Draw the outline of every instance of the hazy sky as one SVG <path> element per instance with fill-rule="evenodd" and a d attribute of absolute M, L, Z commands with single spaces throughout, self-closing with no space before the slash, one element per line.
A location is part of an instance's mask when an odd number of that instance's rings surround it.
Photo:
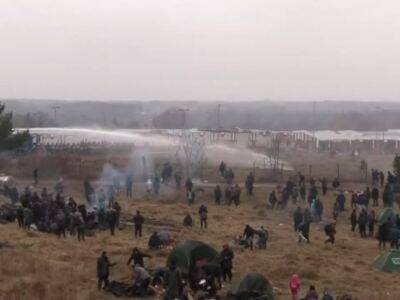
<path fill-rule="evenodd" d="M 400 100 L 400 0 L 172 0 L 0 0 L 0 97 L 118 100 L 147 100 L 151 99 L 182 100 L 252 100 L 269 98 L 273 100 Z"/>

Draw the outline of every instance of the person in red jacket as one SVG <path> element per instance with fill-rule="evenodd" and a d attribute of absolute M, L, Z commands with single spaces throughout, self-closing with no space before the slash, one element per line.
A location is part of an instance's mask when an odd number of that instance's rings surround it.
<path fill-rule="evenodd" d="M 301 286 L 300 279 L 299 275 L 295 274 L 292 277 L 291 281 L 289 286 L 291 291 L 292 297 L 293 300 L 299 300 L 300 298 L 300 292 Z"/>

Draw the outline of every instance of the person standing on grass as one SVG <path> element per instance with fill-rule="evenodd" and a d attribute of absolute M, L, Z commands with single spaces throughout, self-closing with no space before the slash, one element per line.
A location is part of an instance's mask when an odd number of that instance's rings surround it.
<path fill-rule="evenodd" d="M 220 205 L 221 201 L 222 192 L 220 187 L 221 186 L 217 185 L 214 190 L 214 195 L 215 203 L 218 205 Z"/>
<path fill-rule="evenodd" d="M 126 178 L 126 197 L 130 199 L 132 198 L 133 179 L 131 174 L 127 174 L 129 175 Z"/>
<path fill-rule="evenodd" d="M 208 210 L 206 206 L 205 205 L 201 205 L 199 209 L 200 220 L 201 228 L 203 228 L 203 226 L 206 230 L 207 228 L 208 211 Z"/>
<path fill-rule="evenodd" d="M 274 209 L 275 205 L 276 204 L 278 200 L 277 199 L 275 190 L 272 190 L 269 196 L 269 200 L 270 206 L 272 210 Z"/>
<path fill-rule="evenodd" d="M 134 215 L 133 221 L 135 225 L 135 237 L 142 237 L 142 229 L 144 222 L 144 218 L 141 214 L 140 211 L 137 211 L 135 217 Z"/>
<path fill-rule="evenodd" d="M 294 230 L 297 231 L 299 226 L 303 221 L 303 215 L 301 207 L 298 206 L 294 212 L 293 215 L 294 226 Z"/>
<path fill-rule="evenodd" d="M 374 229 L 376 221 L 375 211 L 373 210 L 371 210 L 368 215 L 368 225 L 369 237 L 373 237 L 374 235 Z"/>
<path fill-rule="evenodd" d="M 356 209 L 352 209 L 354 210 L 352 211 L 350 219 L 351 223 L 351 231 L 354 232 L 357 225 L 357 216 Z"/>
<path fill-rule="evenodd" d="M 300 298 L 301 284 L 299 275 L 295 274 L 292 277 L 291 281 L 289 285 L 290 290 L 292 295 L 292 300 L 300 300 Z"/>
<path fill-rule="evenodd" d="M 98 258 L 97 263 L 97 268 L 98 286 L 98 290 L 101 290 L 103 286 L 103 282 L 104 284 L 104 288 L 106 288 L 109 284 L 109 279 L 110 267 L 111 267 L 117 264 L 115 263 L 110 263 L 105 251 L 103 251 L 101 256 Z"/>
<path fill-rule="evenodd" d="M 328 185 L 327 180 L 324 176 L 324 179 L 323 177 L 321 181 L 322 187 L 322 192 L 323 196 L 325 196 L 328 190 Z"/>
<path fill-rule="evenodd" d="M 251 196 L 253 195 L 254 183 L 254 176 L 252 172 L 249 172 L 251 173 L 247 176 L 245 184 L 247 192 L 247 195 Z"/>
<path fill-rule="evenodd" d="M 225 282 L 228 278 L 230 282 L 232 279 L 232 272 L 234 255 L 233 251 L 230 249 L 229 245 L 225 244 L 223 247 L 223 249 L 220 254 L 221 262 L 222 277 Z"/>
<path fill-rule="evenodd" d="M 193 192 L 192 191 L 193 187 L 193 183 L 191 179 L 192 178 L 187 178 L 186 183 L 185 181 L 185 186 L 187 193 Z"/>
<path fill-rule="evenodd" d="M 368 221 L 368 215 L 365 209 L 362 209 L 361 213 L 359 215 L 358 219 L 358 223 L 360 235 L 362 238 L 366 238 L 367 236 L 366 232 L 366 228 Z"/>
<path fill-rule="evenodd" d="M 371 196 L 373 200 L 373 205 L 374 207 L 378 207 L 379 205 L 378 198 L 379 200 L 379 190 L 376 186 L 374 187 L 373 188 L 371 192 Z"/>
<path fill-rule="evenodd" d="M 176 189 L 179 190 L 181 189 L 181 185 L 182 177 L 180 173 L 181 172 L 176 171 L 178 172 L 175 172 L 174 177 L 175 181 Z"/>
<path fill-rule="evenodd" d="M 379 227 L 378 232 L 379 248 L 382 249 L 386 249 L 386 242 L 388 238 L 390 229 L 389 227 L 390 222 L 390 218 L 387 222 L 383 222 Z"/>
<path fill-rule="evenodd" d="M 116 211 L 112 208 L 107 212 L 107 219 L 111 235 L 114 235 L 115 231 L 115 229 L 117 222 L 117 215 Z"/>

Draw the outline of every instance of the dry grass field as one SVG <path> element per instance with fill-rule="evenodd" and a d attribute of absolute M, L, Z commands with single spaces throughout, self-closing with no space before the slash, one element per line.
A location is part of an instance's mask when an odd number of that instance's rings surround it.
<path fill-rule="evenodd" d="M 147 219 L 144 229 L 144 238 L 134 239 L 132 230 L 128 228 L 117 232 L 116 236 L 111 236 L 108 231 L 98 232 L 95 237 L 87 237 L 86 242 L 80 244 L 75 237 L 60 239 L 53 235 L 37 232 L 19 230 L 16 224 L 0 225 L 0 241 L 8 241 L 10 247 L 0 249 L 0 299 L 113 299 L 113 295 L 96 291 L 96 259 L 103 250 L 107 251 L 111 261 L 118 263 L 111 271 L 111 279 L 126 281 L 132 280 L 132 273 L 126 262 L 133 247 L 137 246 L 146 251 L 148 238 L 153 231 L 165 227 L 169 228 L 178 242 L 187 239 L 197 239 L 210 244 L 219 250 L 236 235 L 242 232 L 246 223 L 257 228 L 263 225 L 270 233 L 270 240 L 266 250 L 243 251 L 235 253 L 234 270 L 234 279 L 237 280 L 248 272 L 261 272 L 269 279 L 276 291 L 277 299 L 290 299 L 288 284 L 293 273 L 298 273 L 302 280 L 303 295 L 310 284 L 315 285 L 320 293 L 326 286 L 336 295 L 350 294 L 358 299 L 400 299 L 400 290 L 398 274 L 389 274 L 378 272 L 371 267 L 372 262 L 379 253 L 376 239 L 361 239 L 358 234 L 351 233 L 349 223 L 349 210 L 339 217 L 337 229 L 337 244 L 332 246 L 324 244 L 325 237 L 322 224 L 311 224 L 311 244 L 298 244 L 296 235 L 292 226 L 292 212 L 295 206 L 291 205 L 284 211 L 271 211 L 266 209 L 266 199 L 273 185 L 260 185 L 255 188 L 255 196 L 251 198 L 243 195 L 241 207 L 217 206 L 213 204 L 211 190 L 207 188 L 194 207 L 188 207 L 182 193 L 168 192 L 150 200 L 138 198 L 130 201 L 121 196 L 119 200 L 123 207 L 124 218 L 129 218 L 138 208 Z M 197 209 L 201 203 L 207 203 L 209 207 L 209 227 L 206 231 L 199 228 Z M 150 253 L 153 257 L 146 263 L 150 267 L 164 265 L 170 248 Z M 196 225 L 192 230 L 182 228 L 182 219 L 188 211 L 196 219 Z M 330 192 L 323 200 L 325 207 L 325 219 L 330 219 L 334 194 Z M 67 182 L 68 188 L 78 195 L 80 187 L 75 181 Z M 354 184 L 348 184 L 347 188 L 354 188 Z"/>

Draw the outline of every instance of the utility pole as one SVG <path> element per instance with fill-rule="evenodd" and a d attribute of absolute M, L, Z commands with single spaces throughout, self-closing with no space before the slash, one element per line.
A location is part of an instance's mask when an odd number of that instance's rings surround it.
<path fill-rule="evenodd" d="M 54 120 L 56 123 L 57 117 L 57 109 L 58 111 L 61 107 L 56 105 L 52 105 L 54 106 L 51 106 L 51 108 L 54 112 Z"/>

